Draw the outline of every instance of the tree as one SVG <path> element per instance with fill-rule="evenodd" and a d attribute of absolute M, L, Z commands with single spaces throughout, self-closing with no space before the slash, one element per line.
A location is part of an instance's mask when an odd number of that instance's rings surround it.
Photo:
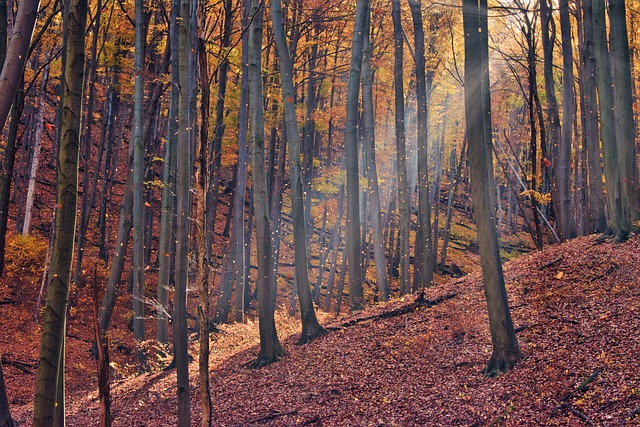
<path fill-rule="evenodd" d="M 611 56 L 614 73 L 612 77 L 614 93 L 615 111 L 616 138 L 618 146 L 618 161 L 621 175 L 620 179 L 622 211 L 623 217 L 621 223 L 622 230 L 627 236 L 620 236 L 621 240 L 625 240 L 631 229 L 631 222 L 640 218 L 640 184 L 638 176 L 635 136 L 635 127 L 633 113 L 633 87 L 631 79 L 630 56 L 625 5 L 624 0 L 609 0 L 610 42 Z"/>
<path fill-rule="evenodd" d="M 386 302 L 389 298 L 390 290 L 387 276 L 384 249 L 384 244 L 380 206 L 380 194 L 376 161 L 375 142 L 375 126 L 373 88 L 374 74 L 371 67 L 371 35 L 370 24 L 368 24 L 365 34 L 363 57 L 362 80 L 363 113 L 364 135 L 364 145 L 366 165 L 366 173 L 368 181 L 371 215 L 371 224 L 373 236 L 373 247 L 377 289 L 381 300 Z"/>
<path fill-rule="evenodd" d="M 177 221 L 175 282 L 175 290 L 173 320 L 173 338 L 175 362 L 177 373 L 178 425 L 188 427 L 190 423 L 190 394 L 188 364 L 187 306 L 187 298 L 189 239 L 191 202 L 190 191 L 192 162 L 191 157 L 191 141 L 190 92 L 189 87 L 190 75 L 189 60 L 191 27 L 190 22 L 190 0 L 180 0 L 180 9 L 178 23 L 178 63 L 179 86 L 178 111 L 178 132 L 176 182 L 177 204 Z"/>
<path fill-rule="evenodd" d="M 592 0 L 582 0 L 583 45 L 581 51 L 582 89 L 582 96 L 584 104 L 583 113 L 584 117 L 583 138 L 587 153 L 588 187 L 588 195 L 591 231 L 605 232 L 607 227 L 602 177 L 603 173 L 600 154 L 600 142 L 598 124 L 598 111 L 596 89 L 596 67 L 594 47 L 594 35 L 592 15 Z"/>
<path fill-rule="evenodd" d="M 619 160 L 614 112 L 614 102 L 611 84 L 612 69 L 606 35 L 605 8 L 604 0 L 592 0 L 592 11 L 596 65 L 596 81 L 600 119 L 600 135 L 602 143 L 602 152 L 609 217 L 608 229 L 604 234 L 613 236 L 617 240 L 626 240 L 629 228 L 624 222 L 621 197 Z"/>
<path fill-rule="evenodd" d="M 249 79 L 251 122 L 251 168 L 253 187 L 253 201 L 255 217 L 258 269 L 257 281 L 258 293 L 260 341 L 260 352 L 254 365 L 258 366 L 271 363 L 281 358 L 284 354 L 277 335 L 274 316 L 275 306 L 274 292 L 275 284 L 275 276 L 270 273 L 272 269 L 272 259 L 270 231 L 270 222 L 264 162 L 264 121 L 262 75 L 262 41 L 264 10 L 263 2 L 256 0 L 251 0 L 251 15 L 253 19 L 249 32 Z"/>
<path fill-rule="evenodd" d="M 302 180 L 300 162 L 300 139 L 296 114 L 295 101 L 295 92 L 293 82 L 293 66 L 287 43 L 280 0 L 273 0 L 271 4 L 271 15 L 280 68 L 280 73 L 282 81 L 282 93 L 284 108 L 286 135 L 289 151 L 289 168 L 291 179 L 291 191 L 295 260 L 295 271 L 302 318 L 302 332 L 299 343 L 307 343 L 326 332 L 317 321 L 311 295 L 307 268 L 308 264 Z"/>
<path fill-rule="evenodd" d="M 49 274 L 50 280 L 48 287 L 36 381 L 33 426 L 39 426 L 64 425 L 64 347 L 66 332 L 67 311 L 76 223 L 78 172 L 78 159 L 80 138 L 85 52 L 85 36 L 88 7 L 86 0 L 71 0 L 64 17 L 66 28 L 64 52 L 66 56 L 61 109 L 61 138 L 58 152 L 57 171 L 57 197 L 52 255 Z"/>
<path fill-rule="evenodd" d="M 144 9 L 143 0 L 135 0 L 135 42 L 134 65 L 135 84 L 134 93 L 133 142 L 133 208 L 132 212 L 133 226 L 133 257 L 132 261 L 133 291 L 132 299 L 133 305 L 133 326 L 134 338 L 140 342 L 144 340 L 144 305 L 143 301 L 144 287 L 144 198 L 143 194 L 144 164 L 143 121 L 144 87 L 144 77 L 143 73 L 145 49 Z M 144 364 L 144 355 L 143 351 L 137 351 L 138 363 Z"/>
<path fill-rule="evenodd" d="M 394 28 L 394 63 L 395 119 L 396 158 L 398 178 L 398 205 L 399 215 L 398 224 L 400 265 L 401 295 L 408 294 L 410 290 L 410 274 L 409 269 L 410 263 L 409 252 L 410 196 L 407 175 L 406 150 L 405 145 L 406 140 L 405 127 L 403 64 L 403 47 L 404 43 L 401 16 L 400 0 L 392 0 L 392 16 Z"/>
<path fill-rule="evenodd" d="M 362 260 L 360 230 L 359 192 L 357 122 L 359 113 L 358 109 L 361 75 L 365 28 L 369 13 L 369 0 L 358 0 L 357 5 L 353 39 L 346 106 L 346 115 L 344 152 L 347 180 L 346 188 L 347 204 L 346 248 L 349 272 L 349 277 L 348 281 L 350 306 L 351 311 L 361 310 L 364 306 L 364 302 L 362 282 Z"/>
<path fill-rule="evenodd" d="M 9 403 L 7 397 L 6 388 L 3 374 L 2 370 L 1 353 L 0 356 L 0 427 L 14 427 L 15 425 L 14 421 L 11 416 L 10 412 Z"/>
<path fill-rule="evenodd" d="M 414 261 L 414 265 L 419 265 L 414 274 L 419 271 L 421 287 L 425 288 L 431 285 L 436 260 L 432 242 L 431 219 L 431 206 L 429 193 L 428 172 L 428 153 L 427 149 L 429 128 L 428 119 L 428 100 L 433 74 L 426 75 L 426 65 L 424 41 L 424 33 L 422 17 L 422 0 L 409 0 L 414 28 L 416 76 L 416 94 L 418 105 L 417 111 L 418 125 L 418 137 L 417 141 L 418 147 L 418 222 L 420 241 L 416 241 L 416 249 L 420 244 L 420 259 Z"/>
<path fill-rule="evenodd" d="M 465 49 L 465 114 L 470 166 L 471 187 L 481 260 L 485 293 L 487 303 L 493 348 L 493 353 L 483 372 L 488 376 L 494 376 L 510 369 L 522 358 L 510 313 L 499 251 L 493 195 L 494 186 L 491 144 L 491 129 L 488 57 L 487 12 L 487 0 L 463 0 L 463 18 Z"/>

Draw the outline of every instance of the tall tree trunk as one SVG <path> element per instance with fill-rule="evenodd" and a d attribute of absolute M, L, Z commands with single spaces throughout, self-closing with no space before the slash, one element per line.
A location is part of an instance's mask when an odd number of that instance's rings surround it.
<path fill-rule="evenodd" d="M 401 21 L 401 15 L 400 0 L 392 0 L 392 15 L 394 27 L 394 77 L 395 99 L 395 123 L 396 157 L 398 180 L 398 203 L 399 217 L 398 222 L 400 266 L 400 294 L 404 295 L 410 293 L 410 274 L 409 270 L 410 264 L 409 240 L 410 214 L 410 195 L 407 175 L 405 123 L 403 67 L 403 31 Z"/>
<path fill-rule="evenodd" d="M 190 423 L 190 394 L 188 364 L 187 306 L 187 299 L 190 217 L 191 208 L 190 187 L 192 165 L 191 154 L 192 145 L 191 136 L 192 117 L 190 117 L 190 95 L 189 86 L 190 72 L 189 61 L 191 29 L 190 13 L 191 0 L 180 0 L 180 10 L 178 24 L 178 60 L 179 86 L 177 164 L 176 174 L 177 214 L 176 223 L 177 227 L 176 246 L 175 288 L 173 326 L 173 334 L 174 354 L 177 371 L 178 425 L 188 427 Z"/>
<path fill-rule="evenodd" d="M 556 36 L 555 22 L 552 15 L 552 9 L 547 0 L 540 0 L 540 7 L 542 30 L 542 39 L 544 58 L 544 73 L 547 104 L 547 111 L 549 126 L 550 144 L 552 152 L 553 175 L 552 180 L 552 197 L 560 236 L 563 240 L 577 236 L 571 201 L 571 117 L 571 105 L 564 104 L 565 108 L 565 115 L 569 120 L 567 129 L 561 130 L 553 73 L 553 48 Z M 572 89 L 573 80 L 564 80 L 565 90 Z M 567 58 L 564 58 L 564 70 L 567 71 Z M 571 99 L 569 103 L 573 103 L 573 91 L 571 90 Z M 566 25 L 570 25 L 567 15 Z M 572 61 L 569 66 L 569 70 L 573 66 Z M 564 101 L 569 101 L 565 96 Z"/>
<path fill-rule="evenodd" d="M 621 175 L 620 179 L 622 210 L 621 230 L 625 235 L 619 234 L 619 240 L 626 239 L 631 229 L 631 222 L 640 219 L 640 184 L 638 179 L 637 158 L 635 139 L 635 127 L 633 113 L 633 90 L 631 78 L 630 55 L 625 5 L 625 0 L 609 0 L 610 40 L 611 57 L 614 73 L 613 77 L 614 85 L 616 135 L 618 150 L 618 162 Z"/>
<path fill-rule="evenodd" d="M 605 232 L 607 227 L 605 211 L 605 201 L 602 178 L 603 174 L 601 158 L 598 122 L 598 112 L 596 88 L 596 65 L 594 41 L 594 34 L 592 12 L 592 0 L 582 0 L 583 27 L 584 41 L 581 51 L 582 67 L 584 79 L 582 96 L 584 103 L 583 113 L 584 117 L 583 139 L 587 153 L 588 173 L 588 194 L 591 231 Z"/>
<path fill-rule="evenodd" d="M 362 261 L 360 229 L 358 156 L 357 124 L 358 116 L 358 101 L 359 97 L 365 28 L 369 13 L 369 0 L 358 0 L 357 5 L 351 56 L 351 60 L 347 95 L 344 151 L 347 180 L 346 191 L 347 203 L 346 251 L 348 260 L 349 275 L 348 279 L 350 307 L 351 311 L 361 310 L 364 306 L 364 301 L 362 281 Z"/>
<path fill-rule="evenodd" d="M 248 278 L 245 274 L 244 261 L 245 246 L 249 243 L 245 241 L 245 208 L 248 159 L 247 141 L 248 123 L 248 69 L 247 65 L 248 59 L 248 34 L 246 30 L 242 37 L 243 46 L 242 51 L 242 70 L 240 104 L 238 116 L 238 163 L 236 175 L 236 189 L 234 193 L 234 211 L 233 218 L 234 224 L 231 245 L 235 245 L 235 252 L 234 275 L 236 283 L 236 300 L 242 300 L 240 305 L 236 304 L 236 321 L 244 322 L 245 307 L 248 302 L 244 300 L 245 291 L 248 286 Z M 249 22 L 250 0 L 243 0 L 243 28 L 247 28 Z M 225 14 L 228 10 L 227 7 L 231 8 L 231 4 L 225 4 Z"/>
<path fill-rule="evenodd" d="M 144 162 L 143 125 L 144 79 L 143 73 L 145 52 L 144 10 L 143 0 L 135 0 L 135 50 L 134 70 L 135 78 L 134 101 L 133 136 L 133 208 L 132 212 L 133 228 L 133 256 L 132 261 L 133 293 L 132 297 L 133 307 L 133 329 L 134 337 L 139 343 L 144 340 L 144 233 Z M 137 353 L 138 362 L 144 365 L 144 354 L 140 349 Z"/>
<path fill-rule="evenodd" d="M 264 5 L 257 0 L 251 0 L 251 15 L 253 20 L 250 27 L 249 38 L 249 76 L 251 123 L 251 163 L 253 190 L 253 202 L 255 214 L 258 267 L 257 284 L 259 296 L 259 311 L 260 351 L 255 364 L 260 365 L 268 364 L 281 358 L 284 354 L 278 338 L 274 319 L 275 303 L 273 296 L 275 284 L 270 271 L 273 267 L 271 247 L 269 207 L 267 203 L 267 193 L 264 163 L 264 121 L 262 75 L 262 42 L 264 11 Z"/>
<path fill-rule="evenodd" d="M 38 97 L 38 104 L 34 120 L 35 120 L 33 131 L 33 153 L 28 178 L 28 186 L 25 207 L 25 213 L 23 222 L 22 235 L 29 235 L 35 194 L 35 185 L 37 169 L 39 165 L 43 128 L 44 105 L 46 97 L 46 86 L 48 81 L 49 65 L 46 65 L 42 74 L 42 81 Z"/>
<path fill-rule="evenodd" d="M 362 81 L 363 101 L 364 141 L 366 155 L 366 167 L 370 198 L 371 216 L 371 225 L 373 236 L 373 244 L 374 260 L 376 271 L 376 281 L 378 293 L 381 300 L 386 302 L 389 298 L 390 290 L 386 270 L 386 266 L 380 204 L 380 194 L 376 162 L 375 143 L 373 85 L 374 76 L 371 67 L 371 37 L 370 25 L 367 25 L 367 30 L 365 34 L 363 57 Z"/>
<path fill-rule="evenodd" d="M 420 245 L 419 253 L 421 258 L 414 260 L 414 266 L 418 266 L 420 277 L 420 287 L 425 288 L 432 284 L 435 262 L 435 254 L 433 250 L 431 223 L 431 205 L 428 178 L 428 152 L 427 148 L 429 128 L 428 119 L 428 98 L 433 74 L 426 75 L 426 66 L 424 40 L 424 32 L 422 18 L 422 0 L 409 0 L 414 28 L 415 46 L 416 81 L 418 133 L 417 139 L 418 155 L 418 222 L 420 241 L 416 241 L 416 248 Z"/>
<path fill-rule="evenodd" d="M 9 404 L 7 396 L 3 373 L 2 371 L 1 354 L 0 355 L 0 427 L 14 427 L 15 425 L 14 421 L 11 416 L 10 411 Z"/>
<path fill-rule="evenodd" d="M 604 0 L 592 0 L 592 12 L 595 46 L 596 68 L 596 80 L 599 110 L 600 114 L 600 127 L 606 191 L 608 204 L 609 220 L 607 233 L 622 240 L 626 239 L 627 231 L 624 230 L 620 183 L 620 168 L 617 143 L 614 110 L 614 101 L 611 84 L 611 65 L 606 35 L 605 8 Z"/>
<path fill-rule="evenodd" d="M 218 89 L 216 105 L 216 115 L 214 127 L 214 133 L 211 145 L 212 147 L 209 157 L 210 177 L 210 184 L 207 199 L 207 208 L 206 243 L 208 247 L 212 248 L 215 223 L 217 212 L 219 190 L 221 170 L 222 140 L 224 133 L 224 115 L 227 86 L 229 64 L 225 51 L 229 49 L 232 31 L 233 15 L 232 0 L 224 0 L 223 4 L 224 8 L 224 13 L 223 30 L 221 42 L 221 52 L 223 52 L 223 59 L 219 67 L 218 73 Z"/>
<path fill-rule="evenodd" d="M 203 427 L 211 426 L 212 409 L 211 396 L 209 384 L 209 355 L 210 351 L 209 332 L 209 289 L 211 249 L 206 243 L 206 199 L 209 180 L 208 167 L 208 125 L 210 100 L 209 77 L 205 41 L 199 36 L 198 41 L 198 51 L 201 91 L 201 123 L 199 143 L 196 152 L 196 169 L 197 201 L 195 223 L 198 259 L 198 274 L 196 281 L 198 292 L 199 349 L 199 388 L 201 412 L 201 422 Z"/>
<path fill-rule="evenodd" d="M 86 0 L 71 0 L 68 12 L 64 17 L 67 27 L 64 50 L 66 55 L 62 102 L 61 138 L 57 168 L 57 193 L 55 231 L 46 306 L 42 330 L 41 347 L 36 378 L 33 425 L 37 427 L 55 425 L 64 425 L 64 348 L 69 290 L 76 223 L 78 172 L 78 161 L 81 126 L 81 109 L 83 94 L 85 35 L 88 7 Z"/>
<path fill-rule="evenodd" d="M 488 90 L 489 71 L 488 66 L 487 5 L 486 0 L 463 0 L 463 17 L 465 48 L 465 103 L 466 131 L 468 140 L 472 194 L 479 243 L 485 293 L 487 302 L 493 349 L 493 353 L 484 371 L 485 375 L 494 376 L 509 369 L 522 358 L 510 314 L 498 246 L 493 198 L 485 195 L 491 194 L 494 187 L 492 162 L 491 141 L 486 139 L 490 134 L 490 110 L 485 109 L 490 106 L 490 94 Z"/>
<path fill-rule="evenodd" d="M 295 91 L 293 83 L 293 65 L 287 43 L 280 0 L 272 0 L 270 8 L 274 35 L 279 61 L 282 89 L 286 138 L 289 150 L 289 170 L 291 182 L 291 194 L 294 244 L 295 267 L 298 286 L 298 295 L 301 309 L 302 331 L 299 343 L 303 344 L 311 341 L 326 332 L 317 321 L 311 295 L 308 274 L 308 266 L 307 243 L 305 224 L 302 177 L 300 163 L 301 151 L 295 104 Z"/>
<path fill-rule="evenodd" d="M 19 121 L 23 111 L 25 94 L 24 89 L 20 89 L 17 93 L 11 111 L 12 120 L 9 126 L 9 131 L 7 137 L 7 142 L 2 159 L 2 172 L 0 178 L 0 276 L 4 274 L 6 237 L 11 191 L 11 184 L 13 177 L 15 160 L 17 149 L 17 134 Z M 23 87 L 23 81 L 19 86 Z"/>
<path fill-rule="evenodd" d="M 157 338 L 160 343 L 168 343 L 169 315 L 168 296 L 172 283 L 173 272 L 172 267 L 175 255 L 171 249 L 173 239 L 173 223 L 176 206 L 175 188 L 176 180 L 176 153 L 178 130 L 179 75 L 178 64 L 179 47 L 178 34 L 178 18 L 180 10 L 179 0 L 172 0 L 171 4 L 169 30 L 169 40 L 171 51 L 171 83 L 170 103 L 168 115 L 168 131 L 165 148 L 161 210 L 159 252 L 159 270 L 157 294 L 160 307 L 157 317 Z"/>
<path fill-rule="evenodd" d="M 39 4 L 39 0 L 26 0 L 20 2 L 15 19 L 13 23 L 13 30 L 7 46 L 5 58 L 3 62 L 2 72 L 0 74 L 0 92 L 3 96 L 0 99 L 0 130 L 4 129 L 14 98 L 21 86 L 21 82 L 33 31 L 38 13 Z"/>

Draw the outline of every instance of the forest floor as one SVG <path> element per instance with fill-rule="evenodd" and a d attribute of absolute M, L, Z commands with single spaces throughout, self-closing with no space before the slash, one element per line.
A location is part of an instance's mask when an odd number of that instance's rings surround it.
<path fill-rule="evenodd" d="M 419 426 L 640 425 L 640 238 L 636 235 L 625 244 L 597 243 L 594 237 L 580 238 L 505 262 L 505 272 L 512 313 L 524 359 L 511 371 L 496 378 L 485 378 L 480 373 L 490 355 L 491 347 L 481 276 L 477 272 L 441 283 L 425 292 L 376 306 L 353 316 L 320 315 L 321 321 L 331 332 L 304 347 L 295 345 L 299 332 L 299 321 L 284 314 L 287 308 L 278 310 L 278 331 L 287 356 L 271 365 L 257 369 L 249 367 L 257 352 L 258 336 L 256 323 L 223 326 L 220 333 L 212 334 L 211 378 L 214 426 Z M 113 411 L 115 426 L 176 426 L 175 371 L 154 370 L 138 375 L 124 374 L 126 368 L 114 362 Z M 9 361 L 23 361 L 26 365 L 5 364 L 12 414 L 23 425 L 29 425 L 32 410 L 33 374 L 39 331 L 11 304 L 5 304 L 0 317 L 3 356 Z M 71 383 L 68 395 L 68 426 L 97 426 L 98 409 L 94 363 L 86 356 L 86 338 L 70 338 L 67 373 Z M 192 421 L 199 422 L 199 400 L 197 390 L 197 360 L 191 363 Z M 111 337 L 112 353 L 121 351 L 117 337 Z M 190 354 L 197 357 L 195 342 Z"/>

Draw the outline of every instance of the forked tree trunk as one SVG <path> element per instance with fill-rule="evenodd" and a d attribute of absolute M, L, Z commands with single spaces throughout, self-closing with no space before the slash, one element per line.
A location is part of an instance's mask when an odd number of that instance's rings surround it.
<path fill-rule="evenodd" d="M 485 293 L 487 303 L 493 348 L 493 353 L 484 371 L 485 375 L 494 376 L 511 368 L 522 358 L 510 314 L 500 256 L 496 228 L 493 198 L 485 195 L 493 193 L 494 186 L 490 132 L 490 105 L 488 57 L 487 12 L 487 0 L 463 0 L 463 17 L 465 48 L 465 103 L 466 131 L 469 147 L 470 172 L 473 202 L 479 243 Z"/>

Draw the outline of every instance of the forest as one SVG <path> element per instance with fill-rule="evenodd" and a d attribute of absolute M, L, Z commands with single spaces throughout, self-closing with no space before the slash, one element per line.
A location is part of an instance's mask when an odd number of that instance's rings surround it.
<path fill-rule="evenodd" d="M 640 425 L 640 191 L 639 168 L 640 0 L 0 0 L 0 407 L 0 426 L 209 426 Z"/>

